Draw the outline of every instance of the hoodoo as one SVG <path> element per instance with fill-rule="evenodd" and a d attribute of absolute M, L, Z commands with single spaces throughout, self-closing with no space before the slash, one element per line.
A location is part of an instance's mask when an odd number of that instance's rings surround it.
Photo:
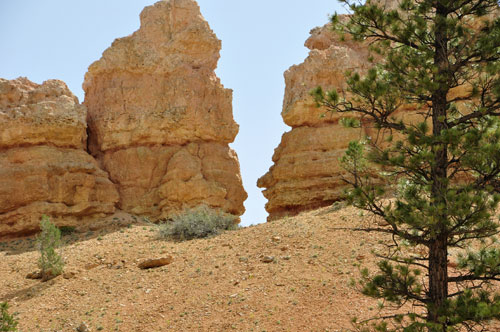
<path fill-rule="evenodd" d="M 89 138 L 89 149 L 117 186 L 120 196 L 119 207 L 125 211 L 157 219 L 203 203 L 236 215 L 241 215 L 244 211 L 243 203 L 247 196 L 243 188 L 237 156 L 227 145 L 234 140 L 239 128 L 232 116 L 232 91 L 224 88 L 215 74 L 221 44 L 200 13 L 198 5 L 192 0 L 165 0 L 145 8 L 140 16 L 141 28 L 130 36 L 115 40 L 111 47 L 104 51 L 102 58 L 90 66 L 83 85 L 85 92 L 84 105 L 88 108 Z"/>
<path fill-rule="evenodd" d="M 318 108 L 309 91 L 321 85 L 326 90 L 336 89 L 340 91 L 345 87 L 344 73 L 350 69 L 363 73 L 371 66 L 367 46 L 353 41 L 343 41 L 331 30 L 331 26 L 328 24 L 320 28 L 313 29 L 310 37 L 304 45 L 310 49 L 309 57 L 301 64 L 293 66 L 284 74 L 286 86 L 282 115 L 285 123 L 293 128 L 283 135 L 281 143 L 275 151 L 273 158 L 274 164 L 266 174 L 258 180 L 258 187 L 266 189 L 262 192 L 268 200 L 266 207 L 270 220 L 327 205 L 339 199 L 345 185 L 341 178 L 343 173 L 338 161 L 351 141 L 361 138 L 363 133 L 359 130 L 343 127 L 339 122 L 340 115 L 327 113 L 322 108 Z"/>
<path fill-rule="evenodd" d="M 339 121 L 345 114 L 327 113 L 324 107 L 319 109 L 310 91 L 319 86 L 326 91 L 335 90 L 344 96 L 350 97 L 346 87 L 346 72 L 356 72 L 363 75 L 377 62 L 384 60 L 374 53 L 369 52 L 369 42 L 360 42 L 349 39 L 347 35 L 345 41 L 328 25 L 311 30 L 311 35 L 304 45 L 310 49 L 308 57 L 302 64 L 293 66 L 284 74 L 286 86 L 282 113 L 283 121 L 293 129 L 283 135 L 281 143 L 275 151 L 273 158 L 274 164 L 266 174 L 258 180 L 257 187 L 264 188 L 263 192 L 268 201 L 266 205 L 270 220 L 328 205 L 340 199 L 344 190 L 347 186 L 343 179 L 346 175 L 339 162 L 350 141 L 371 137 L 374 144 L 381 145 L 389 133 L 377 131 L 369 116 L 361 119 L 362 129 L 345 128 Z M 401 105 L 392 116 L 403 119 L 408 123 L 419 123 L 424 119 L 416 104 Z M 462 85 L 449 91 L 448 99 L 470 95 L 469 86 Z M 392 0 L 379 0 L 385 7 L 395 9 L 398 3 Z M 457 107 L 463 112 L 468 112 L 465 103 L 457 102 Z M 341 15 L 338 19 L 347 20 L 348 15 Z"/>
<path fill-rule="evenodd" d="M 0 79 L 0 236 L 27 234 L 38 230 L 42 214 L 50 215 L 59 225 L 69 225 L 76 226 L 84 219 L 88 221 L 114 212 L 118 196 L 116 189 L 109 179 L 107 173 L 100 169 L 95 159 L 86 152 L 87 133 L 86 110 L 62 81 L 50 80 L 39 85 L 24 78 L 13 80 Z"/>

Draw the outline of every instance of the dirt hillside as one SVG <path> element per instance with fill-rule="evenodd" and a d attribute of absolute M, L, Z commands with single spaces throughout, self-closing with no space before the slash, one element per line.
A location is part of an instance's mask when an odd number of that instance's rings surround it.
<path fill-rule="evenodd" d="M 370 219 L 352 207 L 337 209 L 330 207 L 267 223 L 229 232 L 214 238 L 177 243 L 158 239 L 155 226 L 128 215 L 114 215 L 107 230 L 71 234 L 64 237 L 63 255 L 66 262 L 66 275 L 44 283 L 24 278 L 29 273 L 35 271 L 38 255 L 32 238 L 0 243 L 0 301 L 8 301 L 12 312 L 18 312 L 21 331 L 75 331 L 84 321 L 90 331 L 315 331 L 348 331 L 352 317 L 366 318 L 377 313 L 377 303 L 360 295 L 349 283 L 358 273 L 360 265 L 373 268 L 375 260 L 371 253 L 371 249 L 381 249 L 388 239 L 341 229 L 358 225 Z M 150 270 L 140 270 L 137 265 L 145 259 L 165 257 L 170 255 L 174 258 L 170 265 Z"/>

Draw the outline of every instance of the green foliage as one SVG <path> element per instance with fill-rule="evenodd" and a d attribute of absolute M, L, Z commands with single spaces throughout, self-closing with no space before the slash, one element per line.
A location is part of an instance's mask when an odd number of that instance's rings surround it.
<path fill-rule="evenodd" d="M 8 303 L 4 302 L 0 302 L 0 332 L 14 332 L 18 331 L 17 329 L 18 321 L 15 316 L 14 314 L 9 314 L 8 310 L 9 308 Z"/>
<path fill-rule="evenodd" d="M 348 88 L 344 91 L 324 91 L 320 86 L 311 92 L 319 106 L 346 116 L 340 122 L 349 127 L 359 127 L 355 119 L 363 118 L 363 123 L 379 130 L 377 138 L 351 143 L 340 162 L 348 174 L 344 180 L 352 186 L 346 193 L 348 202 L 386 221 L 387 227 L 369 223 L 362 231 L 386 233 L 392 236 L 395 242 L 379 255 L 382 259 L 375 274 L 364 270 L 361 282 L 363 293 L 398 309 L 407 303 L 426 310 L 412 309 L 405 313 L 383 316 L 360 328 L 364 331 L 433 331 L 446 332 L 470 330 L 488 320 L 500 318 L 500 297 L 487 290 L 491 283 L 500 280 L 500 250 L 495 241 L 500 228 L 495 213 L 500 201 L 500 21 L 497 0 L 400 0 L 395 9 L 387 9 L 380 1 L 368 0 L 362 6 L 359 1 L 341 0 L 353 13 L 348 20 L 333 15 L 332 22 L 335 31 L 359 41 L 368 41 L 374 62 L 373 67 L 364 73 L 346 72 Z M 459 256 L 458 272 L 451 273 L 448 268 L 449 247 L 458 251 L 478 247 L 478 252 L 471 250 Z M 408 111 L 408 104 L 419 110 L 418 117 L 400 115 Z M 388 199 L 387 192 L 396 193 L 392 199 Z"/>
<path fill-rule="evenodd" d="M 60 226 L 59 229 L 61 233 L 62 236 L 70 235 L 74 233 L 76 230 L 77 229 L 73 226 Z"/>
<path fill-rule="evenodd" d="M 364 142 L 352 141 L 349 144 L 347 149 L 343 157 L 341 157 L 340 162 L 343 168 L 349 172 L 355 172 L 358 174 L 362 174 L 366 173 L 368 160 L 365 156 L 365 146 Z"/>
<path fill-rule="evenodd" d="M 340 123 L 346 128 L 360 128 L 361 126 L 360 120 L 355 118 L 343 117 L 340 119 Z"/>
<path fill-rule="evenodd" d="M 42 280 L 47 281 L 63 273 L 64 263 L 61 256 L 57 253 L 56 249 L 58 249 L 61 244 L 61 231 L 50 221 L 49 217 L 44 215 L 40 223 L 41 231 L 37 240 L 40 252 L 40 257 L 38 265 L 41 270 Z"/>
<path fill-rule="evenodd" d="M 233 215 L 209 208 L 205 204 L 192 209 L 186 209 L 181 213 L 173 217 L 171 221 L 168 221 L 159 225 L 159 238 L 172 239 L 182 241 L 198 238 L 204 238 L 217 235 L 226 230 L 232 230 L 237 229 L 237 217 Z"/>

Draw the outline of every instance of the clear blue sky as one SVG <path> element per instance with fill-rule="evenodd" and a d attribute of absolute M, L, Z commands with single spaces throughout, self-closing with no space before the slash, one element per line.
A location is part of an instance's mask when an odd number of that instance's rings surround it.
<path fill-rule="evenodd" d="M 234 89 L 233 112 L 241 130 L 232 146 L 238 153 L 244 185 L 249 197 L 245 203 L 247 211 L 242 218 L 242 226 L 264 222 L 267 216 L 264 207 L 266 201 L 256 184 L 257 179 L 264 174 L 272 164 L 271 157 L 284 132 L 290 130 L 284 124 L 280 116 L 284 90 L 283 74 L 291 65 L 301 63 L 309 52 L 303 45 L 311 29 L 328 22 L 328 14 L 345 10 L 334 0 L 198 0 L 202 13 L 223 44 L 217 73 L 225 87 Z M 73 92 L 83 102 L 82 81 L 89 65 L 100 58 L 103 51 L 116 39 L 130 34 L 139 28 L 139 14 L 143 8 L 156 2 L 152 0 L 87 0 L 83 1 L 61 0 L 0 0 L 0 76 L 9 79 L 25 76 L 37 83 L 54 78 L 64 80 Z"/>

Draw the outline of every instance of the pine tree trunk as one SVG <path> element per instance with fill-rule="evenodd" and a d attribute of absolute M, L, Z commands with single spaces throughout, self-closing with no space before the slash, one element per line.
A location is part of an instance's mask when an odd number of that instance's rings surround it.
<path fill-rule="evenodd" d="M 439 313 L 446 301 L 448 294 L 448 282 L 447 259 L 447 238 L 443 236 L 431 244 L 429 252 L 429 294 L 431 303 L 428 307 L 428 321 L 439 324 Z M 446 331 L 447 324 L 445 322 L 442 327 L 442 331 Z"/>
<path fill-rule="evenodd" d="M 445 197 L 448 185 L 447 180 L 448 152 L 446 143 L 437 141 L 433 146 L 434 162 L 431 173 L 432 179 L 432 186 L 431 199 L 434 206 L 438 209 L 435 217 L 434 237 L 429 246 L 429 290 L 428 321 L 442 326 L 442 331 L 446 332 L 447 326 L 446 322 L 439 323 L 440 313 L 444 308 L 448 296 L 447 241 L 448 236 L 446 202 Z M 434 65 L 438 69 L 432 80 L 439 85 L 432 95 L 432 111 L 433 133 L 434 137 L 439 137 L 443 130 L 447 130 L 447 95 L 449 91 L 448 52 L 448 40 L 445 20 L 448 13 L 446 8 L 441 1 L 436 1 L 435 38 L 435 50 Z"/>

